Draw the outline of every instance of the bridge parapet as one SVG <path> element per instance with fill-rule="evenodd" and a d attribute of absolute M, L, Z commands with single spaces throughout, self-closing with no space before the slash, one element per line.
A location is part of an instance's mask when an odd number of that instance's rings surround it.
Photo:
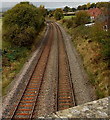
<path fill-rule="evenodd" d="M 53 114 L 54 117 L 57 118 L 103 118 L 107 119 L 108 118 L 109 120 L 110 115 L 109 117 L 110 113 L 110 107 L 109 103 L 110 101 L 110 97 L 108 97 L 94 101 L 90 102 L 80 105 L 79 105 L 75 107 L 70 108 L 65 110 L 59 111 Z"/>

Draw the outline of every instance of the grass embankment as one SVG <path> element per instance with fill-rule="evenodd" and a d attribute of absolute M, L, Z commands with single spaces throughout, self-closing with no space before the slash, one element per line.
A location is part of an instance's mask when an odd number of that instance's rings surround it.
<path fill-rule="evenodd" d="M 2 44 L 2 18 L 0 18 L 0 89 L 1 87 L 0 92 L 2 88 L 2 58 L 1 54 Z M 0 93 L 1 95 L 1 91 Z"/>
<path fill-rule="evenodd" d="M 2 47 L 2 18 L 0 18 L 0 50 Z"/>
<path fill-rule="evenodd" d="M 90 27 L 86 27 L 83 25 L 78 27 L 74 27 L 74 25 L 69 26 L 69 28 L 67 28 L 68 26 L 68 21 L 62 21 L 64 22 L 63 25 L 68 32 L 72 37 L 73 44 L 74 44 L 76 48 L 79 52 L 82 57 L 84 66 L 89 76 L 90 80 L 90 81 L 93 85 L 95 87 L 96 91 L 97 98 L 101 98 L 105 97 L 109 95 L 108 91 L 109 87 L 108 85 L 110 78 L 110 35 L 109 33 L 110 31 L 107 32 L 103 30 L 101 25 L 100 24 L 96 24 L 95 26 Z"/>
<path fill-rule="evenodd" d="M 5 41 L 5 43 L 3 40 L 3 48 L 4 52 L 3 57 L 3 69 L 2 80 L 3 78 L 2 85 L 2 92 L 3 96 L 6 95 L 8 89 L 8 85 L 10 84 L 16 75 L 17 74 L 18 74 L 21 69 L 26 61 L 29 59 L 30 55 L 31 54 L 36 50 L 38 45 L 44 34 L 45 30 L 45 28 L 42 28 L 41 32 L 40 32 L 38 36 L 37 34 L 34 44 L 30 47 L 32 48 L 23 47 L 11 46 L 10 43 L 9 43 Z"/>

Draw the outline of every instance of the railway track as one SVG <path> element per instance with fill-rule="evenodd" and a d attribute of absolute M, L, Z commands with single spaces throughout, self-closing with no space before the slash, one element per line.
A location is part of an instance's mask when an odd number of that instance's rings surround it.
<path fill-rule="evenodd" d="M 50 27 L 49 34 L 47 39 L 48 39 L 43 51 L 37 64 L 32 76 L 27 85 L 25 91 L 24 91 L 20 100 L 18 104 L 18 105 L 15 106 L 14 110 L 12 110 L 10 114 L 11 118 L 12 119 L 16 119 L 20 118 L 21 120 L 21 118 L 26 119 L 24 118 L 28 119 L 33 118 L 33 114 L 37 100 L 38 96 L 39 96 L 40 90 L 43 80 L 43 78 L 45 71 L 48 60 L 49 55 L 51 48 L 52 43 L 51 38 L 52 40 L 53 34 L 52 30 L 53 28 L 51 24 Z"/>
<path fill-rule="evenodd" d="M 50 52 L 52 48 L 53 42 L 54 41 L 53 36 L 55 36 L 55 33 L 54 33 L 56 30 L 57 40 L 57 44 L 56 48 L 58 48 L 58 60 L 57 58 L 58 64 L 58 68 L 56 72 L 56 76 L 58 76 L 55 82 L 56 82 L 56 87 L 53 83 L 51 86 L 56 88 L 56 93 L 55 100 L 53 104 L 54 108 L 54 111 L 57 111 L 69 108 L 75 106 L 75 101 L 74 96 L 72 83 L 71 78 L 71 74 L 68 59 L 64 42 L 63 38 L 62 33 L 58 25 L 54 23 L 50 23 L 49 28 L 50 26 L 49 31 L 47 37 L 47 41 L 43 50 L 40 56 L 39 60 L 31 77 L 25 89 L 22 93 L 20 100 L 12 107 L 14 108 L 9 111 L 9 118 L 12 119 L 30 119 L 38 117 L 40 117 L 35 114 L 38 109 L 37 108 L 38 104 L 40 104 L 40 96 L 42 97 L 43 94 L 45 94 L 45 92 L 42 94 L 41 90 L 44 82 L 47 79 L 44 79 L 44 75 L 46 74 L 47 65 L 49 61 Z M 42 108 L 38 110 L 42 111 Z"/>
<path fill-rule="evenodd" d="M 75 106 L 75 102 L 72 83 L 71 76 L 71 74 L 69 66 L 68 57 L 66 51 L 65 44 L 64 42 L 62 33 L 58 25 L 55 25 L 57 30 L 58 38 L 58 68 L 59 66 L 58 73 L 58 83 L 57 98 L 57 109 L 58 111 L 61 110 L 67 109 L 71 107 Z"/>

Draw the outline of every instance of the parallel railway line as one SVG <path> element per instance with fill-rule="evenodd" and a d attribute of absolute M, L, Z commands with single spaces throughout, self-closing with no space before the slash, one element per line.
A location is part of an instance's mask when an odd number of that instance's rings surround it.
<path fill-rule="evenodd" d="M 9 112 L 9 118 L 12 119 L 30 119 L 39 117 L 40 116 L 35 116 L 37 106 L 38 98 L 41 93 L 41 87 L 43 83 L 43 79 L 45 72 L 47 68 L 48 60 L 54 39 L 53 38 L 55 30 L 53 29 L 55 28 L 57 33 L 57 37 L 58 53 L 58 71 L 56 72 L 58 77 L 56 81 L 57 85 L 56 87 L 57 91 L 55 110 L 57 110 L 57 111 L 69 108 L 75 106 L 74 92 L 72 84 L 71 76 L 68 59 L 64 42 L 61 30 L 57 24 L 51 22 L 49 26 L 50 26 L 50 28 L 47 37 L 47 41 L 43 50 L 40 56 L 39 60 L 31 77 L 25 89 L 22 93 L 20 100 L 14 106 Z"/>
<path fill-rule="evenodd" d="M 62 33 L 58 25 L 56 25 L 57 32 L 58 36 L 58 49 L 59 47 L 58 54 L 58 61 L 59 65 L 58 63 L 59 68 L 58 75 L 59 76 L 58 81 L 58 92 L 57 101 L 58 99 L 57 109 L 58 111 L 61 110 L 69 108 L 75 106 L 75 99 L 73 91 L 73 87 L 71 78 L 71 74 L 69 66 L 68 57 L 66 51 L 65 44 L 63 38 Z"/>

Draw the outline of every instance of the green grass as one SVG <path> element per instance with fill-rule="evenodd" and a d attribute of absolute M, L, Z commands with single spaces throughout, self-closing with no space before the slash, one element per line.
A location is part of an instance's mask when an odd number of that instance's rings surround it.
<path fill-rule="evenodd" d="M 2 18 L 0 18 L 0 50 L 2 47 Z"/>
<path fill-rule="evenodd" d="M 74 16 L 64 16 L 64 19 L 69 19 L 73 17 L 76 17 Z"/>

